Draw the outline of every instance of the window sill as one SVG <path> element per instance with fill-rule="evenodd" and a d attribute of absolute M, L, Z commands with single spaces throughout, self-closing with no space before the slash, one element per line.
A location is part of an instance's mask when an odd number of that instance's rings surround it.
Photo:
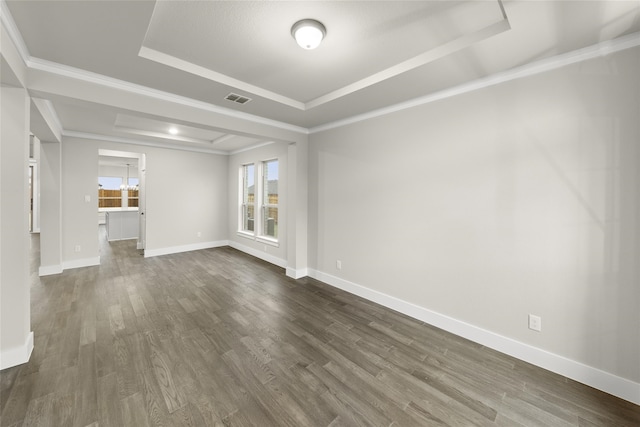
<path fill-rule="evenodd" d="M 258 236 L 260 237 L 256 237 L 256 241 L 260 242 L 261 243 L 267 244 L 274 247 L 279 247 L 279 243 L 278 240 L 271 238 L 263 236 Z"/>
<path fill-rule="evenodd" d="M 137 207 L 114 207 L 110 208 L 98 208 L 98 212 L 104 212 L 123 211 L 137 211 L 140 209 Z"/>
<path fill-rule="evenodd" d="M 275 239 L 269 237 L 261 236 L 257 236 L 253 233 L 241 231 L 237 231 L 237 235 L 240 237 L 255 241 L 261 243 L 269 245 L 275 247 L 279 247 L 279 241 Z"/>
<path fill-rule="evenodd" d="M 242 231 L 238 230 L 240 231 L 237 231 L 237 235 L 241 237 L 255 241 L 256 237 L 253 233 Z"/>

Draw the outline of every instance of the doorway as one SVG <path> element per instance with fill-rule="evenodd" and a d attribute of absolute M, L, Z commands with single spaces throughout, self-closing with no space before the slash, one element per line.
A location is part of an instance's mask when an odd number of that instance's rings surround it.
<path fill-rule="evenodd" d="M 146 186 L 145 173 L 146 155 L 142 153 L 127 152 L 112 150 L 100 149 L 98 159 L 98 203 L 97 207 L 98 223 L 98 235 L 99 243 L 106 239 L 107 243 L 123 240 L 136 240 L 136 249 L 144 251 L 146 238 L 145 204 Z"/>

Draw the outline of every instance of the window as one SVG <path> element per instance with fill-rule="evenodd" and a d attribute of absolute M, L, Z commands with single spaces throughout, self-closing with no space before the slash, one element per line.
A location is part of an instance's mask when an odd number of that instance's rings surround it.
<path fill-rule="evenodd" d="M 261 162 L 257 167 L 253 163 L 240 166 L 240 178 L 239 231 L 241 235 L 268 243 L 277 245 L 278 233 L 278 180 L 279 176 L 278 159 Z"/>
<path fill-rule="evenodd" d="M 261 235 L 276 238 L 278 237 L 278 160 L 264 161 L 262 167 L 263 174 L 262 197 L 262 226 Z"/>
<path fill-rule="evenodd" d="M 98 204 L 98 208 L 110 208 L 133 207 L 139 207 L 139 190 L 138 188 L 139 182 L 138 178 L 129 178 L 128 180 L 129 190 L 124 189 L 123 181 L 124 179 L 120 177 L 99 177 L 98 180 L 99 185 Z"/>
<path fill-rule="evenodd" d="M 249 232 L 254 233 L 255 229 L 255 168 L 254 164 L 249 164 L 241 166 L 241 222 L 240 231 Z"/>
<path fill-rule="evenodd" d="M 127 192 L 127 207 L 139 207 L 139 178 L 128 178 L 128 184 L 130 188 Z"/>
<path fill-rule="evenodd" d="M 122 177 L 98 177 L 98 185 L 99 189 L 98 193 L 99 208 L 105 208 L 122 207 L 122 192 L 120 188 L 122 184 Z"/>

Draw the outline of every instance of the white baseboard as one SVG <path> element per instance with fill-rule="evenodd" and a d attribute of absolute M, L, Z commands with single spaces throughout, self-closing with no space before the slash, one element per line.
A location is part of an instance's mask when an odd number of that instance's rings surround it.
<path fill-rule="evenodd" d="M 68 261 L 63 261 L 62 266 L 63 270 L 78 268 L 94 266 L 100 265 L 100 256 L 97 257 L 87 258 Z"/>
<path fill-rule="evenodd" d="M 147 258 L 152 257 L 172 254 L 206 249 L 220 247 L 229 245 L 229 243 L 226 239 L 222 241 L 215 241 L 198 243 L 185 245 L 168 247 L 155 249 L 144 249 L 144 257 Z"/>
<path fill-rule="evenodd" d="M 278 266 L 282 268 L 286 268 L 287 261 L 270 254 L 241 244 L 235 241 L 229 241 L 228 246 L 263 260 L 270 263 Z"/>
<path fill-rule="evenodd" d="M 40 277 L 45 276 L 59 274 L 63 272 L 63 268 L 62 265 L 51 265 L 49 266 L 40 266 L 39 268 L 39 272 L 38 272 Z"/>
<path fill-rule="evenodd" d="M 290 277 L 294 279 L 299 279 L 309 275 L 308 270 L 307 268 L 299 269 L 295 269 L 290 267 L 286 267 L 286 276 Z"/>
<path fill-rule="evenodd" d="M 636 404 L 640 405 L 640 384 L 632 381 L 530 345 L 512 339 L 458 320 L 397 298 L 346 280 L 312 269 L 308 269 L 309 276 L 330 285 L 402 313 L 419 320 L 503 353 L 564 376 Z"/>
<path fill-rule="evenodd" d="M 24 345 L 6 350 L 0 352 L 0 370 L 2 370 L 23 364 L 28 362 L 34 347 L 34 335 L 32 331 L 26 337 Z"/>
<path fill-rule="evenodd" d="M 45 276 L 59 274 L 68 269 L 72 269 L 86 267 L 95 266 L 100 265 L 100 256 L 96 257 L 88 258 L 68 261 L 65 261 L 60 265 L 40 266 L 38 273 L 40 277 Z"/>

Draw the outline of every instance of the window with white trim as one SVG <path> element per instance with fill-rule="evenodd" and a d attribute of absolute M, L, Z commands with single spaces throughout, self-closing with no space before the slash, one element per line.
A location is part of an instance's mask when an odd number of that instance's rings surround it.
<path fill-rule="evenodd" d="M 241 166 L 240 171 L 241 199 L 240 212 L 240 225 L 239 230 L 243 232 L 255 233 L 255 164 L 247 164 Z"/>
<path fill-rule="evenodd" d="M 128 178 L 128 187 L 123 183 L 124 179 L 121 177 L 98 177 L 98 208 L 115 208 L 138 207 L 139 193 L 139 182 L 138 178 Z"/>
<path fill-rule="evenodd" d="M 121 189 L 122 181 L 122 177 L 98 177 L 98 208 L 107 208 L 122 207 L 122 193 Z"/>
<path fill-rule="evenodd" d="M 262 207 L 261 211 L 262 217 L 262 226 L 260 235 L 274 239 L 278 239 L 278 159 L 273 160 L 262 162 L 262 184 L 261 201 Z"/>
<path fill-rule="evenodd" d="M 251 163 L 240 166 L 239 177 L 240 190 L 239 195 L 240 199 L 239 208 L 239 232 L 242 236 L 252 238 L 266 243 L 278 245 L 278 190 L 279 166 L 277 158 L 256 164 Z"/>
<path fill-rule="evenodd" d="M 129 177 L 128 182 L 129 190 L 127 190 L 127 207 L 139 207 L 139 179 L 136 177 Z"/>

